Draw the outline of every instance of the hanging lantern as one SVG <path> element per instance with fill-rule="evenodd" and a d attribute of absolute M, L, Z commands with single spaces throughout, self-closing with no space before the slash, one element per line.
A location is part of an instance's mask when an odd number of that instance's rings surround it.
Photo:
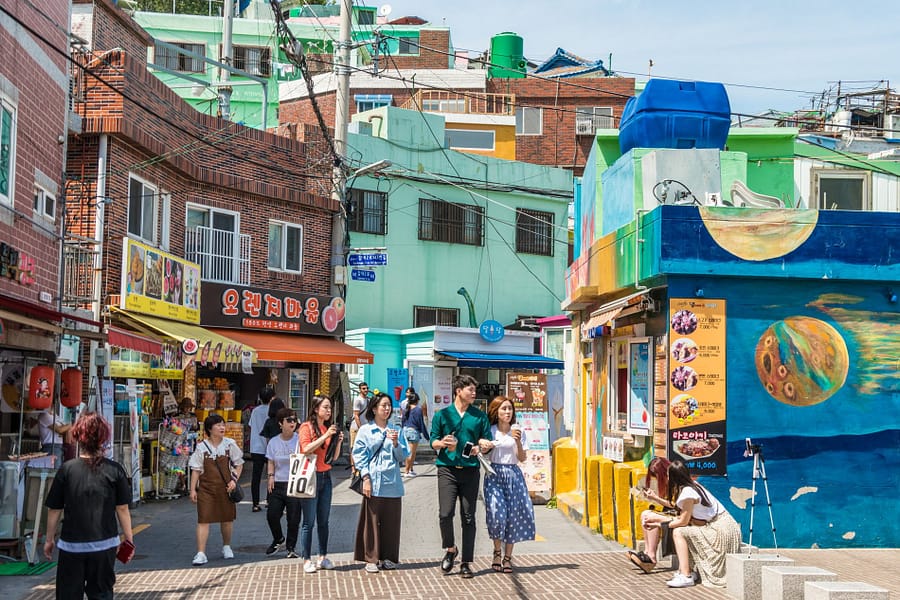
<path fill-rule="evenodd" d="M 29 383 L 29 405 L 32 410 L 44 410 L 50 408 L 52 403 L 55 374 L 53 367 L 44 365 L 33 367 L 30 374 Z"/>
<path fill-rule="evenodd" d="M 80 368 L 74 367 L 64 369 L 61 373 L 61 380 L 60 401 L 63 406 L 67 408 L 74 408 L 80 405 L 82 396 L 82 372 Z"/>

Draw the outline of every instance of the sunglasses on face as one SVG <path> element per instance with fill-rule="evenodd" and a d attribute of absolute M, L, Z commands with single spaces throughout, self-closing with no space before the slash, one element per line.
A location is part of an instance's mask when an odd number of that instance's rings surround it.
<path fill-rule="evenodd" d="M 285 422 L 292 423 L 296 423 L 297 421 L 297 419 L 293 417 L 289 417 L 283 420 L 287 421 Z"/>

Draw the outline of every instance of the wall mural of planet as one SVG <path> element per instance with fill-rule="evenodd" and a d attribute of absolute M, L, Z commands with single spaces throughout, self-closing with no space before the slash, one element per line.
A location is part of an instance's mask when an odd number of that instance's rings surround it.
<path fill-rule="evenodd" d="M 745 260 L 754 261 L 763 261 L 783 256 L 799 248 L 809 237 L 815 229 L 818 218 L 818 211 L 809 209 L 786 209 L 782 210 L 721 207 L 700 207 L 699 213 L 710 235 L 717 244 L 730 253 Z"/>
<path fill-rule="evenodd" d="M 839 390 L 845 383 L 849 367 L 849 355 L 845 341 L 836 329 L 822 320 L 801 316 L 792 316 L 776 322 L 769 326 L 758 341 L 755 354 L 757 373 L 764 388 L 775 399 L 791 406 L 811 406 L 825 401 Z"/>

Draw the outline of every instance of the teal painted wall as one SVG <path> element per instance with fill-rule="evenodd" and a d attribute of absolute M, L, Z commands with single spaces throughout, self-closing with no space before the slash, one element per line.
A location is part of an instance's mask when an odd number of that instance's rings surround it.
<path fill-rule="evenodd" d="M 572 174 L 565 170 L 444 150 L 433 141 L 444 139 L 442 118 L 430 114 L 427 128 L 419 113 L 390 107 L 355 116 L 353 120 L 366 119 L 374 113 L 384 117 L 383 131 L 391 134 L 391 140 L 351 134 L 348 143 L 350 157 L 358 157 L 358 167 L 386 158 L 392 161 L 388 179 L 360 178 L 353 182 L 353 188 L 389 192 L 387 236 L 351 232 L 351 247 L 387 247 L 389 266 L 375 268 L 376 282 L 349 281 L 347 300 L 347 330 L 371 327 L 397 329 L 413 328 L 414 305 L 459 309 L 460 324 L 469 323 L 465 299 L 455 292 L 464 286 L 473 298 L 478 323 L 490 317 L 508 325 L 520 315 L 557 315 L 564 292 L 563 279 L 567 261 L 567 209 L 572 191 Z M 418 240 L 418 207 L 420 197 L 485 207 L 483 247 Z M 554 253 L 549 257 L 514 252 L 516 208 L 529 208 L 554 214 Z M 464 185 L 448 185 L 441 180 L 468 182 Z M 550 191 L 567 197 L 542 196 Z M 483 182 L 491 183 L 487 191 Z"/>

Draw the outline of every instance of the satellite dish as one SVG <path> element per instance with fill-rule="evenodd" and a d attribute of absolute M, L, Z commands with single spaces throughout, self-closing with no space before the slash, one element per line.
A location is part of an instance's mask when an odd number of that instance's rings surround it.
<path fill-rule="evenodd" d="M 386 17 L 392 12 L 392 8 L 390 4 L 385 4 L 380 6 L 377 12 L 378 16 L 382 17 Z"/>

